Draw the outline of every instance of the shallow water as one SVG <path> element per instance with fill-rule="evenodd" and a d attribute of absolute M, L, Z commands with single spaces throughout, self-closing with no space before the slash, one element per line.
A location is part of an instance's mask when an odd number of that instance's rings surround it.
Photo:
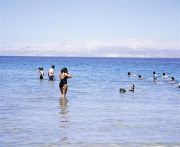
<path fill-rule="evenodd" d="M 102 147 L 107 146 L 111 147 L 122 146 L 180 146 L 180 89 L 176 88 L 180 79 L 180 59 L 140 59 L 118 58 L 81 58 L 35 57 L 0 57 L 1 78 L 0 85 L 1 89 L 0 96 L 0 146 L 15 147 L 57 147 L 61 146 L 68 147 Z M 64 66 L 68 67 L 69 71 L 74 77 L 68 81 L 69 87 L 67 95 L 67 99 L 61 99 L 59 89 L 59 71 Z M 47 80 L 47 72 L 52 63 L 55 65 L 55 81 L 51 82 Z M 170 76 L 174 76 L 177 84 L 170 85 L 167 80 L 162 80 L 161 76 L 164 71 Z M 119 94 L 119 88 L 128 88 L 131 83 L 134 83 L 136 87 L 135 92 L 128 92 L 124 94 Z M 45 80 L 39 80 L 37 68 L 43 65 L 45 73 Z M 128 70 L 146 77 L 144 80 L 139 80 L 135 77 L 127 77 Z M 159 83 L 152 82 L 152 71 L 157 71 Z"/>

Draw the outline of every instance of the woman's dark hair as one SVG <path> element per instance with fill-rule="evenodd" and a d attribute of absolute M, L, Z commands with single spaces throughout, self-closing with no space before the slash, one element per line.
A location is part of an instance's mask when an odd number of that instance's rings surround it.
<path fill-rule="evenodd" d="M 137 77 L 141 78 L 143 76 L 140 75 Z"/>
<path fill-rule="evenodd" d="M 153 71 L 153 74 L 155 74 L 155 71 Z"/>
<path fill-rule="evenodd" d="M 68 73 L 68 71 L 66 67 L 64 67 L 64 72 L 67 73 Z"/>
<path fill-rule="evenodd" d="M 131 75 L 130 71 L 129 73 L 128 71 L 128 75 Z"/>
<path fill-rule="evenodd" d="M 66 67 L 65 67 L 61 69 L 61 73 L 64 73 L 62 72 L 67 73 L 68 73 L 68 71 Z"/>
<path fill-rule="evenodd" d="M 63 71 L 65 70 L 61 69 L 61 73 L 65 72 Z"/>
<path fill-rule="evenodd" d="M 174 77 L 172 77 L 171 78 L 174 82 Z"/>
<path fill-rule="evenodd" d="M 163 73 L 163 76 L 165 76 L 165 73 Z"/>

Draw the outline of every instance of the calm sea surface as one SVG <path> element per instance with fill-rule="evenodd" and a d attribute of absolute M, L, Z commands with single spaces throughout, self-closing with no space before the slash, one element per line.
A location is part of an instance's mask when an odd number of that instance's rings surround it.
<path fill-rule="evenodd" d="M 180 59 L 151 59 L 107 58 L 73 58 L 51 57 L 0 57 L 0 123 L 0 147 L 93 147 L 144 146 L 180 146 L 180 91 L 177 87 L 180 80 Z M 60 98 L 59 83 L 59 75 L 60 69 L 66 65 L 69 71 L 74 77 L 68 81 L 69 87 L 67 95 L 67 100 Z M 55 66 L 55 81 L 50 82 L 47 77 L 48 70 L 53 63 Z M 134 83 L 136 87 L 135 92 L 127 92 L 124 94 L 119 94 L 119 88 L 128 88 L 131 83 Z M 163 72 L 170 76 L 175 76 L 176 84 L 170 85 L 167 80 L 162 80 L 161 76 Z M 43 65 L 45 73 L 45 79 L 40 81 L 37 68 Z M 146 78 L 143 80 L 139 80 L 135 77 L 128 77 L 127 72 L 129 71 L 139 74 Z M 157 72 L 159 82 L 155 84 L 152 80 L 152 74 L 153 70 Z"/>

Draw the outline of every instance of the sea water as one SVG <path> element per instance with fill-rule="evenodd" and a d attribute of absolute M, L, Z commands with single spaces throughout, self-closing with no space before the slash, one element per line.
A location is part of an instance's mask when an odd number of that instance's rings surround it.
<path fill-rule="evenodd" d="M 180 146 L 180 89 L 177 88 L 180 81 L 180 59 L 170 59 L 114 58 L 87 58 L 55 57 L 0 57 L 0 68 L 1 72 L 0 85 L 0 146 L 5 147 L 87 147 L 146 146 Z M 59 88 L 59 78 L 60 68 L 67 67 L 72 76 L 68 81 L 68 91 L 66 99 L 62 99 Z M 52 64 L 55 65 L 55 81 L 49 81 L 47 76 L 48 70 Z M 123 94 L 119 93 L 119 88 L 123 88 L 128 89 L 131 83 L 135 84 L 135 92 L 127 92 Z M 170 77 L 175 77 L 176 84 L 168 84 L 168 80 L 162 80 L 162 74 L 164 72 Z M 42 66 L 44 68 L 45 76 L 44 80 L 40 80 L 37 68 Z M 141 74 L 144 80 L 138 80 L 137 76 L 128 77 L 127 72 L 132 72 L 137 74 Z M 158 78 L 158 82 L 152 82 L 152 71 L 156 71 Z"/>

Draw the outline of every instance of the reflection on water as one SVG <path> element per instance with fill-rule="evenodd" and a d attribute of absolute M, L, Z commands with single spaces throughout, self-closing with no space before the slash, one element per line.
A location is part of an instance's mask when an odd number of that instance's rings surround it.
<path fill-rule="evenodd" d="M 63 113 L 67 112 L 67 105 L 68 101 L 66 97 L 64 98 L 65 97 L 60 97 L 59 102 L 61 110 Z"/>
<path fill-rule="evenodd" d="M 54 80 L 52 81 L 53 80 L 48 80 L 49 84 L 52 86 L 54 86 L 55 81 Z"/>
<path fill-rule="evenodd" d="M 59 98 L 60 112 L 60 144 L 67 144 L 68 142 L 68 137 L 67 130 L 69 126 L 68 125 L 69 122 L 68 117 L 68 108 L 67 104 L 68 102 L 67 98 L 61 97 Z"/>

